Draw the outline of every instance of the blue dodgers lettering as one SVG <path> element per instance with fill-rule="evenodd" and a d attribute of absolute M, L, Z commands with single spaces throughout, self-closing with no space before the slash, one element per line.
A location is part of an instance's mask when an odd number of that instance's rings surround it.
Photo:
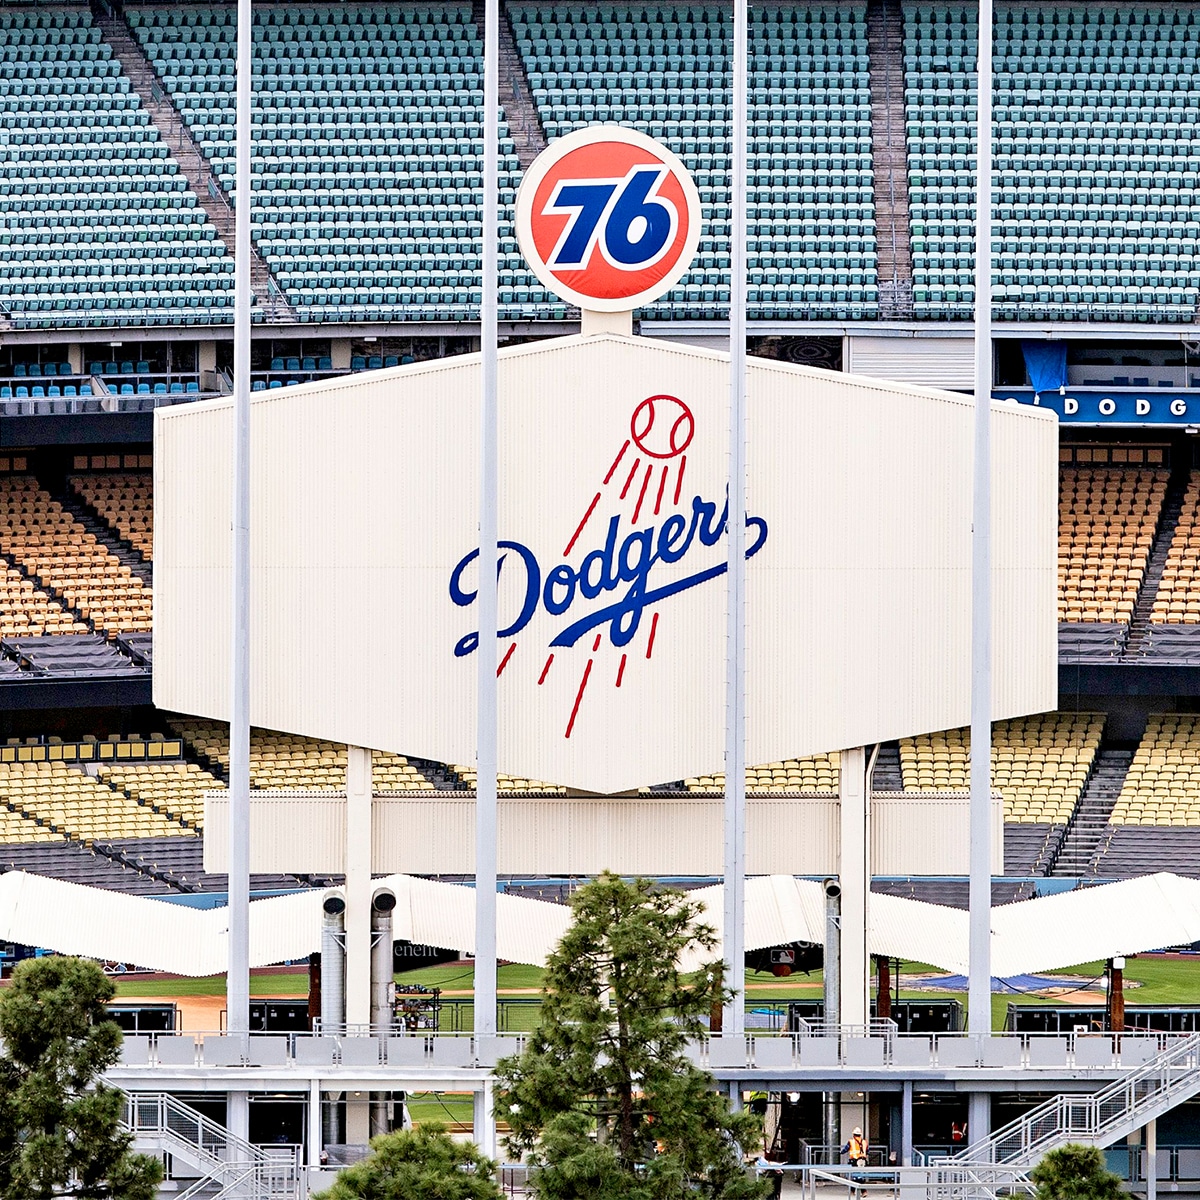
<path fill-rule="evenodd" d="M 620 516 L 610 518 L 603 546 L 586 553 L 577 570 L 567 563 L 559 563 L 544 575 L 533 551 L 518 542 L 500 541 L 500 550 L 513 552 L 525 573 L 522 607 L 515 620 L 498 634 L 502 638 L 514 636 L 529 625 L 540 603 L 551 616 L 565 616 L 580 600 L 591 601 L 628 585 L 621 597 L 569 623 L 549 644 L 553 647 L 570 647 L 591 630 L 607 624 L 613 645 L 623 647 L 635 636 L 646 608 L 726 573 L 726 561 L 656 588 L 649 587 L 650 574 L 658 562 L 673 564 L 683 559 L 695 542 L 712 547 L 725 535 L 728 518 L 728 503 L 718 516 L 717 505 L 698 496 L 693 499 L 690 523 L 681 513 L 671 514 L 660 527 L 651 526 L 631 532 L 618 544 Z M 478 593 L 463 589 L 462 574 L 478 558 L 479 550 L 473 550 L 454 567 L 449 584 L 450 598 L 461 608 L 473 603 Z M 745 553 L 748 560 L 767 542 L 768 526 L 762 517 L 747 517 L 746 525 L 756 535 Z M 466 656 L 478 648 L 478 632 L 461 637 L 455 647 L 455 657 Z M 499 576 L 510 554 L 502 553 L 496 568 Z"/>

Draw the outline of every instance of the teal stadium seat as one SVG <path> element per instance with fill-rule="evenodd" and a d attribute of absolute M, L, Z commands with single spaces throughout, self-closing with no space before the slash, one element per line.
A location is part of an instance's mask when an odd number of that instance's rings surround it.
<path fill-rule="evenodd" d="M 994 53 L 994 244 L 997 250 L 993 281 L 995 314 L 999 319 L 1193 321 L 1200 282 L 1194 266 L 1200 211 L 1190 184 L 1200 164 L 1194 149 L 1200 117 L 1200 85 L 1194 68 L 1200 54 L 1200 26 L 1192 9 L 1172 5 L 1007 5 L 997 10 Z M 973 294 L 973 197 L 965 168 L 973 156 L 975 7 L 906 1 L 903 7 L 909 188 L 916 316 L 939 318 L 969 316 Z"/>
<path fill-rule="evenodd" d="M 755 317 L 870 317 L 877 313 L 877 282 L 865 4 L 754 7 L 750 35 L 749 257 L 751 269 L 774 271 L 770 286 L 762 278 L 750 287 L 749 310 Z M 603 4 L 592 6 L 515 3 L 508 6 L 515 36 L 548 137 L 596 122 L 617 122 L 659 137 L 679 153 L 696 178 L 707 219 L 695 266 L 675 290 L 644 315 L 666 319 L 720 317 L 728 312 L 729 16 L 727 7 L 713 4 Z M 520 295 L 528 286 L 510 241 L 503 265 L 511 270 L 501 287 L 521 309 Z M 835 220 L 843 226 L 839 262 L 820 239 L 833 237 Z"/>
<path fill-rule="evenodd" d="M 208 309 L 229 304 L 233 269 L 220 243 L 86 10 L 8 10 L 0 27 L 0 54 L 6 66 L 0 85 L 0 229 L 0 294 L 16 327 L 86 323 L 99 327 L 127 319 L 135 294 L 139 305 L 156 311 L 181 309 L 186 288 L 203 293 L 206 302 L 192 319 L 208 319 Z M 184 265 L 177 273 L 163 267 L 164 249 L 186 227 L 220 248 L 202 273 Z M 70 364 L 43 364 L 41 375 L 71 375 Z M 116 280 L 131 281 L 127 304 Z"/>

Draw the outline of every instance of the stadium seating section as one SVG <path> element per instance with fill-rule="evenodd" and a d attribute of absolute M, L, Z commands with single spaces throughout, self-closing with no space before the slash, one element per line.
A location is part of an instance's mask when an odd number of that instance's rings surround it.
<path fill-rule="evenodd" d="M 1003 795 L 1005 821 L 1017 823 L 1062 824 L 1067 820 L 1084 786 L 1099 744 L 1105 719 L 1100 714 L 1061 712 L 996 723 L 993 730 L 992 767 L 993 787 Z M 962 791 L 969 786 L 970 730 L 959 729 L 900 741 L 901 766 L 905 791 Z"/>
<path fill-rule="evenodd" d="M 54 601 L 28 578 L 12 566 L 2 565 L 0 577 L 0 637 L 18 637 L 87 632 L 87 627 Z"/>
<path fill-rule="evenodd" d="M 169 818 L 197 829 L 203 828 L 203 799 L 205 793 L 222 789 L 225 785 L 197 764 L 189 762 L 160 762 L 131 764 L 104 764 L 99 768 L 98 777 L 115 790 L 151 808 Z"/>
<path fill-rule="evenodd" d="M 73 476 L 70 481 L 73 491 L 88 505 L 125 541 L 134 547 L 148 560 L 153 556 L 153 521 L 152 476 L 148 473 L 114 473 L 99 475 Z"/>
<path fill-rule="evenodd" d="M 865 4 L 761 6 L 752 9 L 749 177 L 749 307 L 757 316 L 872 316 L 877 308 L 875 241 Z M 729 9 L 719 4 L 513 4 L 508 11 L 545 131 L 551 140 L 577 127 L 598 122 L 622 123 L 659 137 L 676 150 L 694 173 L 707 217 L 697 264 L 677 289 L 651 310 L 652 315 L 701 317 L 720 313 L 728 304 Z"/>
<path fill-rule="evenodd" d="M 1113 825 L 1200 826 L 1200 714 L 1151 714 L 1144 736 L 1135 753 L 1110 820 Z"/>
<path fill-rule="evenodd" d="M 835 793 L 839 790 L 839 753 L 833 753 L 748 767 L 746 774 L 746 787 L 749 792 L 762 794 L 774 792 Z M 709 776 L 690 778 L 684 781 L 687 791 L 724 793 L 725 776 L 722 771 Z"/>
<path fill-rule="evenodd" d="M 85 8 L 28 7 L 0 12 L 0 52 L 5 66 L 0 78 L 0 212 L 0 300 L 15 318 L 57 326 L 149 319 L 208 320 L 231 304 L 231 262 L 196 199 Z"/>
<path fill-rule="evenodd" d="M 1060 470 L 1059 580 L 1059 620 L 1065 622 L 1127 622 L 1131 619 L 1161 511 L 1169 474 L 1164 468 L 1087 468 L 1068 466 Z"/>
<path fill-rule="evenodd" d="M 152 591 L 62 507 L 32 476 L 0 476 L 0 554 L 32 577 L 39 585 L 62 597 L 67 604 L 93 623 L 97 631 L 112 634 L 150 630 L 152 626 Z"/>
<path fill-rule="evenodd" d="M 1017 4 L 997 9 L 994 46 L 995 238 L 1000 250 L 993 281 L 996 315 L 1022 319 L 1193 320 L 1200 280 L 1193 269 L 1200 229 L 1200 208 L 1188 183 L 1197 169 L 1194 146 L 1200 111 L 1200 81 L 1195 74 L 1200 31 L 1191 8 L 1174 5 Z M 915 3 L 904 3 L 906 103 L 915 316 L 936 317 L 968 316 L 973 299 L 973 199 L 975 5 Z"/>
<path fill-rule="evenodd" d="M 482 43 L 468 4 L 256 5 L 255 240 L 300 319 L 455 318 L 479 307 L 482 138 Z M 129 8 L 128 22 L 229 195 L 234 195 L 234 95 L 235 5 Z M 511 205 L 519 166 L 507 132 L 503 133 L 502 186 Z M 505 268 L 520 275 L 526 300 L 533 280 L 519 265 L 512 244 Z M 539 288 L 532 299 L 549 300 Z"/>
<path fill-rule="evenodd" d="M 81 767 L 60 762 L 0 762 L 0 800 L 13 810 L 39 822 L 53 833 L 75 840 L 90 842 L 98 838 L 164 836 L 189 833 L 183 825 L 118 792 L 84 771 Z"/>
<path fill-rule="evenodd" d="M 346 783 L 346 746 L 325 741 L 255 729 L 251 738 L 251 787 L 258 789 L 315 789 L 344 790 Z M 173 720 L 173 726 L 196 754 L 227 771 L 229 763 L 228 727 L 223 723 L 180 717 Z M 373 757 L 373 787 L 378 791 L 431 790 L 435 784 L 401 756 L 376 751 Z"/>
<path fill-rule="evenodd" d="M 1184 497 L 1181 513 L 1173 534 L 1161 580 L 1156 593 L 1150 621 L 1156 624 L 1200 624 L 1200 472 L 1190 482 Z"/>

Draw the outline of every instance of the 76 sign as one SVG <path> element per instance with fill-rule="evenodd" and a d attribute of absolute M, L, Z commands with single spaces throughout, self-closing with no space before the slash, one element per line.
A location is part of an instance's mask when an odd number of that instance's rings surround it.
<path fill-rule="evenodd" d="M 599 311 L 626 311 L 656 299 L 675 285 L 691 264 L 701 233 L 700 198 L 689 173 L 676 156 L 652 138 L 620 126 L 601 126 L 579 130 L 552 144 L 529 168 L 517 197 L 517 235 L 521 249 L 538 278 L 553 292 L 581 308 Z"/>

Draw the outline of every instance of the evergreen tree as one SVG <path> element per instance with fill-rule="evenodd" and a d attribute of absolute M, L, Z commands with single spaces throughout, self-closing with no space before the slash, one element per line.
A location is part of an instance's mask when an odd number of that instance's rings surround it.
<path fill-rule="evenodd" d="M 99 1076 L 119 1059 L 123 1033 L 109 1017 L 104 1003 L 114 995 L 114 986 L 95 962 L 68 957 L 29 959 L 17 966 L 9 988 L 0 995 L 0 1037 L 5 1045 L 0 1056 L 0 1196 L 8 1200 L 37 1200 L 67 1194 L 89 1199 L 152 1200 L 163 1172 L 158 1158 L 130 1153 L 132 1136 L 121 1129 L 122 1093 L 99 1082 Z"/>
<path fill-rule="evenodd" d="M 1098 1147 L 1075 1144 L 1068 1144 L 1045 1154 L 1029 1176 L 1037 1187 L 1036 1200 L 1116 1200 L 1121 1194 L 1121 1179 L 1107 1170 L 1102 1152 Z"/>
<path fill-rule="evenodd" d="M 313 1200 L 502 1200 L 502 1194 L 494 1179 L 495 1164 L 481 1155 L 475 1145 L 455 1141 L 438 1124 L 424 1124 L 417 1129 L 401 1131 L 376 1137 L 371 1143 L 371 1154 L 364 1160 L 342 1171 L 331 1188 Z"/>
<path fill-rule="evenodd" d="M 500 1062 L 498 1116 L 510 1123 L 509 1152 L 529 1155 L 532 1187 L 540 1200 L 676 1200 L 686 1194 L 718 1200 L 752 1200 L 770 1189 L 744 1167 L 743 1152 L 757 1149 L 762 1130 L 752 1113 L 733 1113 L 709 1074 L 696 1068 L 684 1053 L 687 1039 L 705 1034 L 704 1018 L 722 997 L 718 962 L 688 978 L 676 966 L 684 949 L 712 950 L 717 940 L 711 927 L 693 924 L 701 908 L 678 891 L 661 889 L 646 879 L 628 883 L 607 872 L 579 890 L 572 901 L 573 924 L 548 960 L 540 1024 L 521 1056 Z"/>

